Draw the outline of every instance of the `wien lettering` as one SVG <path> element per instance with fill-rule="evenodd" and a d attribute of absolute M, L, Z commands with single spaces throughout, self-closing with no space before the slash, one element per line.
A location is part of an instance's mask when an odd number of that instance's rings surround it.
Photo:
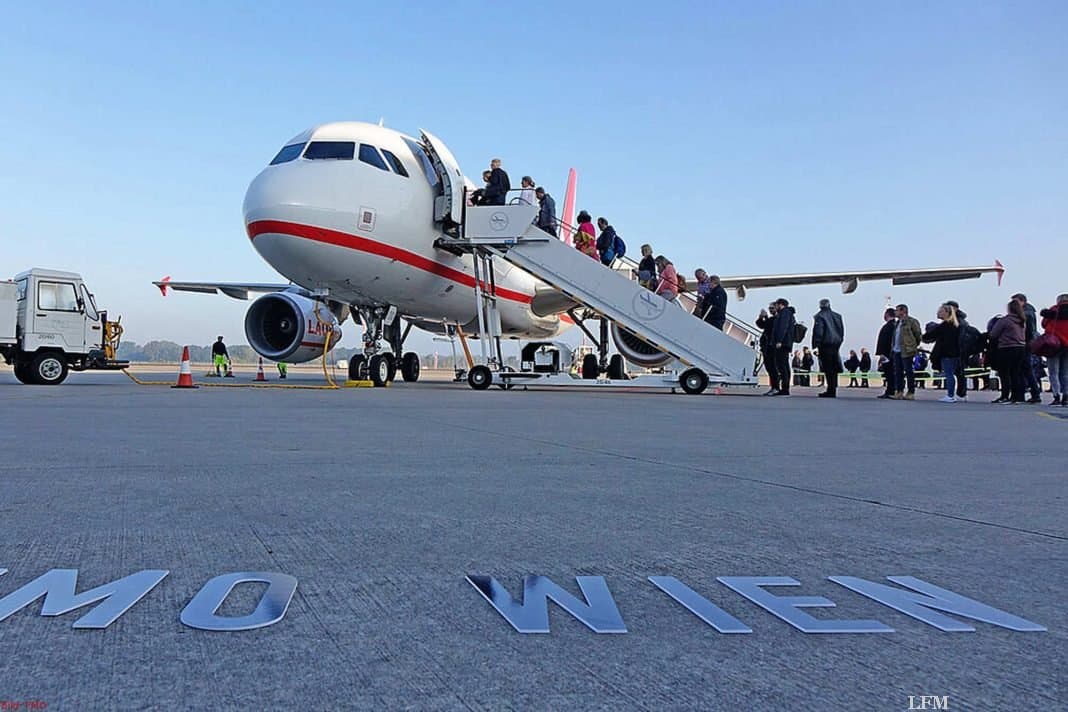
<path fill-rule="evenodd" d="M 549 600 L 597 634 L 627 634 L 627 629 L 604 576 L 576 576 L 579 598 L 545 576 L 524 576 L 521 598 L 516 599 L 493 577 L 469 574 L 465 579 L 518 633 L 549 633 Z M 88 608 L 71 626 L 78 629 L 106 629 L 163 581 L 171 573 L 166 570 L 143 570 L 77 594 L 77 569 L 53 569 L 0 598 L 0 622 L 43 598 L 41 616 L 57 616 Z M 297 578 L 278 572 L 238 572 L 217 576 L 208 581 L 180 612 L 179 620 L 186 626 L 202 630 L 227 632 L 253 630 L 273 625 L 283 619 L 297 587 Z M 1046 632 L 1046 627 L 910 576 L 887 577 L 894 587 L 854 577 L 832 576 L 827 580 L 944 632 L 968 632 L 976 630 L 963 620 L 978 621 L 1017 632 Z M 821 596 L 781 596 L 768 589 L 801 586 L 800 582 L 789 577 L 718 577 L 717 582 L 803 633 L 893 633 L 895 629 L 877 620 L 815 618 L 802 610 L 808 608 L 833 608 L 837 604 Z M 700 620 L 723 634 L 751 634 L 752 628 L 673 576 L 652 576 L 647 581 Z M 244 583 L 267 584 L 255 608 L 245 616 L 223 616 L 216 613 L 234 589 Z M 0 569 L 1 578 L 8 569 Z"/>

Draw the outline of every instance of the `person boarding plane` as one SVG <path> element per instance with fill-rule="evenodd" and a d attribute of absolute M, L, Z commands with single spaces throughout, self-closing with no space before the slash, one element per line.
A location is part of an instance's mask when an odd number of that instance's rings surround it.
<path fill-rule="evenodd" d="M 154 283 L 166 297 L 168 289 L 225 295 L 242 300 L 261 292 L 246 314 L 245 329 L 249 345 L 265 359 L 295 363 L 312 360 L 340 341 L 340 326 L 350 315 L 364 327 L 363 354 L 350 360 L 350 378 L 369 378 L 377 385 L 386 385 L 399 369 L 405 382 L 419 379 L 418 355 L 404 351 L 404 340 L 413 326 L 440 334 L 446 326 L 459 326 L 467 335 L 480 336 L 474 263 L 446 244 L 464 217 L 465 196 L 473 187 L 444 143 L 425 130 L 418 139 L 379 125 L 359 122 L 335 122 L 308 129 L 288 141 L 248 187 L 243 208 L 246 231 L 254 249 L 290 283 L 278 284 L 174 281 L 168 277 Z M 549 339 L 571 325 L 563 315 L 574 303 L 550 296 L 554 289 L 506 261 L 494 257 L 494 276 L 501 337 Z M 975 267 L 722 277 L 720 283 L 742 299 L 749 288 L 840 282 L 847 294 L 862 280 L 887 279 L 903 284 L 975 278 L 987 272 L 1003 273 L 1000 262 L 991 267 Z M 570 180 L 564 206 L 574 206 L 574 181 Z M 623 355 L 631 353 L 615 339 Z"/>

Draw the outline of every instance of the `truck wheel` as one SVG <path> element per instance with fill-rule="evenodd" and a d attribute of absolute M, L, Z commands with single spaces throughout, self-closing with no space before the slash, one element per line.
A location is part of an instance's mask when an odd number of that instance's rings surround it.
<path fill-rule="evenodd" d="M 46 352 L 38 355 L 33 361 L 31 375 L 35 383 L 43 385 L 58 385 L 64 381 L 68 373 L 68 366 L 64 357 L 53 353 Z"/>
<path fill-rule="evenodd" d="M 693 395 L 700 394 L 707 388 L 709 381 L 707 375 L 701 370 L 697 368 L 690 368 L 681 374 L 679 381 L 680 385 L 685 393 Z"/>
<path fill-rule="evenodd" d="M 615 354 L 610 358 L 607 373 L 609 379 L 614 380 L 622 380 L 626 379 L 626 370 L 623 357 L 619 354 Z"/>
<path fill-rule="evenodd" d="M 24 384 L 32 384 L 36 382 L 33 379 L 32 366 L 29 362 L 17 361 L 16 362 L 13 367 L 15 377 L 20 382 Z"/>

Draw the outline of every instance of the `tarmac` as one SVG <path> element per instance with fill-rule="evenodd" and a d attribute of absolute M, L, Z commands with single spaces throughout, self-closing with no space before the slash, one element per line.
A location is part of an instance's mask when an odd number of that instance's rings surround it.
<path fill-rule="evenodd" d="M 792 398 L 764 398 L 750 388 L 720 396 L 573 390 L 483 390 L 441 381 L 336 391 L 203 388 L 195 391 L 136 385 L 120 374 L 74 374 L 60 387 L 19 386 L 8 369 L 0 369 L 3 459 L 0 463 L 0 600 L 52 569 L 78 569 L 78 593 L 149 568 L 170 574 L 106 629 L 71 628 L 95 604 L 44 618 L 40 599 L 0 621 L 0 708 L 66 710 L 155 709 L 756 709 L 760 710 L 1065 709 L 1068 662 L 1068 419 L 1046 406 L 991 406 L 984 392 L 965 404 L 940 404 L 931 390 L 914 402 L 875 401 L 876 389 L 842 389 L 837 400 L 814 398 L 815 389 L 798 389 Z M 549 604 L 549 634 L 520 634 L 466 579 L 491 576 L 519 600 L 525 575 L 545 576 L 581 600 L 576 577 L 604 577 L 627 633 L 599 635 L 556 604 Z M 212 632 L 183 625 L 181 611 L 211 578 L 234 572 L 280 572 L 297 578 L 297 590 L 282 620 L 254 631 Z M 975 631 L 946 632 L 836 584 L 828 576 L 852 576 L 893 586 L 887 576 L 911 576 L 1047 628 L 1024 633 L 948 613 Z M 806 634 L 716 580 L 744 576 L 794 578 L 799 587 L 764 586 L 775 596 L 823 596 L 837 607 L 803 609 L 818 620 L 875 619 L 895 631 L 878 634 Z M 721 634 L 649 582 L 650 576 L 673 576 L 753 630 L 747 634 Z M 219 616 L 243 616 L 256 606 L 265 585 L 242 584 L 226 599 Z M 320 383 L 313 373 L 295 373 L 288 383 Z"/>

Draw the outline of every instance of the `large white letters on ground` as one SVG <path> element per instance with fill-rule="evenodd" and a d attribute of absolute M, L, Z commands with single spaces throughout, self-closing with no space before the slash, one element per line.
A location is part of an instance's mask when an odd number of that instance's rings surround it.
<path fill-rule="evenodd" d="M 944 631 L 951 632 L 970 632 L 976 630 L 972 626 L 936 612 L 933 609 L 984 622 L 1011 630 L 1025 632 L 1045 632 L 1045 627 L 944 589 L 911 576 L 889 576 L 888 580 L 913 590 L 909 591 L 849 576 L 830 576 L 829 580 Z"/>
<path fill-rule="evenodd" d="M 240 631 L 265 627 L 278 622 L 284 617 L 297 586 L 297 579 L 291 575 L 273 572 L 243 572 L 218 576 L 208 581 L 187 605 L 180 615 L 181 622 L 189 627 L 213 631 Z M 268 587 L 253 612 L 246 616 L 234 617 L 220 616 L 216 613 L 234 587 L 243 583 L 267 583 Z"/>
<path fill-rule="evenodd" d="M 517 603 L 503 586 L 492 577 L 468 575 L 467 579 L 496 610 L 520 633 L 549 633 L 548 599 L 552 600 L 596 633 L 627 633 L 625 625 L 603 577 L 597 576 L 577 576 L 576 580 L 586 602 L 581 601 L 545 576 L 525 576 L 522 603 Z"/>
<path fill-rule="evenodd" d="M 739 620 L 709 601 L 673 576 L 652 576 L 647 579 L 677 602 L 689 610 L 706 623 L 722 633 L 752 633 L 752 629 Z"/>
<path fill-rule="evenodd" d="M 835 607 L 835 603 L 825 598 L 816 596 L 780 597 L 763 590 L 762 586 L 799 586 L 800 582 L 789 577 L 717 577 L 717 580 L 764 609 L 805 633 L 891 633 L 895 630 L 878 621 L 870 620 L 824 620 L 815 618 L 798 609 L 808 607 Z"/>
<path fill-rule="evenodd" d="M 74 622 L 73 628 L 101 629 L 107 627 L 141 599 L 169 574 L 167 570 L 144 570 L 107 584 L 102 585 L 80 594 L 75 594 L 78 573 L 77 569 L 52 569 L 29 583 L 0 599 L 0 622 L 43 596 L 45 596 L 40 615 L 47 616 L 58 616 L 99 601 L 99 605 Z M 7 569 L 0 569 L 0 575 L 6 574 Z"/>

